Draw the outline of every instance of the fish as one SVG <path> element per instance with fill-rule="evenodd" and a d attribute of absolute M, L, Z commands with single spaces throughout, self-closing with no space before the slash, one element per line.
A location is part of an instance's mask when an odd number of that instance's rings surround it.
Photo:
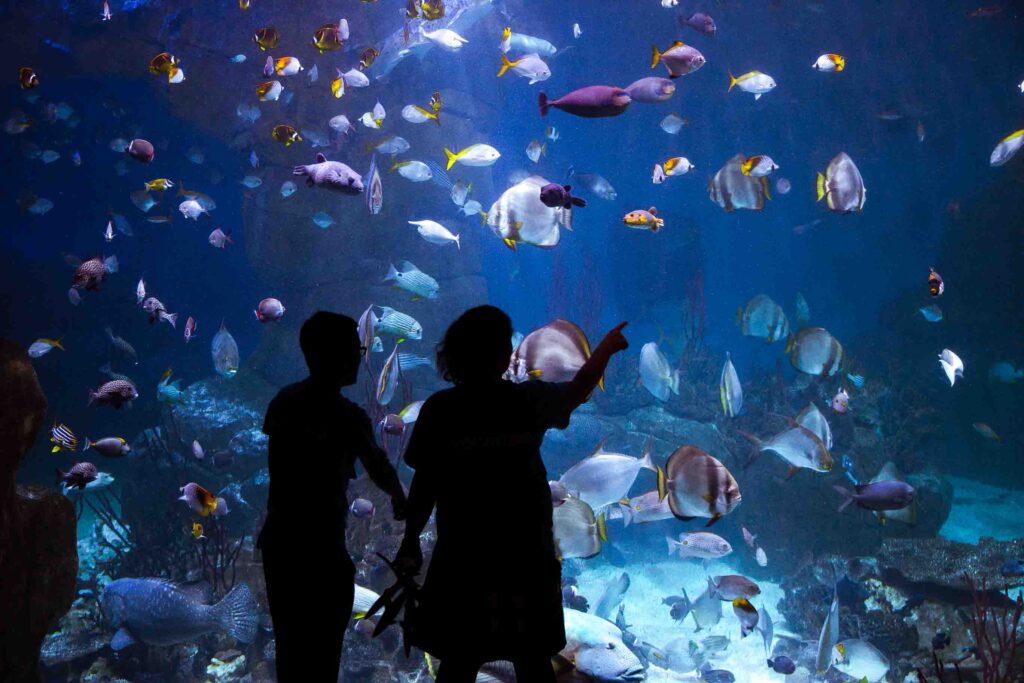
<path fill-rule="evenodd" d="M 571 380 L 590 356 L 591 350 L 585 333 L 574 323 L 561 319 L 557 319 L 528 334 L 514 350 L 506 374 L 506 378 L 516 382 L 523 382 L 532 379 L 538 379 L 548 382 L 561 382 Z"/>
<path fill-rule="evenodd" d="M 120 437 L 108 437 L 93 441 L 87 437 L 84 442 L 83 451 L 92 449 L 104 456 L 113 458 L 126 456 L 131 452 L 131 448 L 124 438 Z"/>
<path fill-rule="evenodd" d="M 690 614 L 693 618 L 697 631 L 712 628 L 718 624 L 722 617 L 722 601 L 713 596 L 714 590 L 709 576 L 707 588 L 691 605 Z"/>
<path fill-rule="evenodd" d="M 401 378 L 401 365 L 398 359 L 398 343 L 396 342 L 392 352 L 386 361 L 382 368 L 377 381 L 376 390 L 376 399 L 379 405 L 385 406 L 392 400 Z"/>
<path fill-rule="evenodd" d="M 762 547 L 758 547 L 755 552 L 755 557 L 756 561 L 759 566 L 763 567 L 767 566 L 768 562 L 766 554 Z"/>
<path fill-rule="evenodd" d="M 144 279 L 140 278 L 136 289 L 137 303 L 140 304 L 146 299 L 146 291 Z"/>
<path fill-rule="evenodd" d="M 625 90 L 613 86 L 593 85 L 575 90 L 559 98 L 550 100 L 542 90 L 538 95 L 538 104 L 541 117 L 546 116 L 552 106 L 575 116 L 587 118 L 597 118 L 618 116 L 625 112 L 631 101 L 629 94 Z"/>
<path fill-rule="evenodd" d="M 767 666 L 776 672 L 785 675 L 791 675 L 796 671 L 797 665 L 791 658 L 785 655 L 778 655 L 773 658 L 769 658 L 767 661 Z"/>
<path fill-rule="evenodd" d="M 90 390 L 88 396 L 88 405 L 108 405 L 114 408 L 119 409 L 139 397 L 135 385 L 125 380 L 113 380 L 102 384 L 96 391 Z"/>
<path fill-rule="evenodd" d="M 560 133 L 556 127 L 552 126 L 546 126 L 544 133 L 544 137 L 551 141 L 556 141 L 560 139 Z"/>
<path fill-rule="evenodd" d="M 757 627 L 759 620 L 759 613 L 749 601 L 744 597 L 738 597 L 732 601 L 733 610 L 739 621 L 741 626 L 741 637 L 745 637 L 751 633 Z"/>
<path fill-rule="evenodd" d="M 866 680 L 870 683 L 876 683 L 884 680 L 891 667 L 885 655 L 867 640 L 857 639 L 848 639 L 835 644 L 832 651 L 832 666 L 846 675 L 858 680 Z"/>
<path fill-rule="evenodd" d="M 668 401 L 671 394 L 679 394 L 680 373 L 678 368 L 672 369 L 667 359 L 654 342 L 650 342 L 641 347 L 639 366 L 639 375 L 641 383 L 653 396 L 662 401 Z"/>
<path fill-rule="evenodd" d="M 423 24 L 418 25 L 418 34 L 421 39 L 429 42 L 438 47 L 450 52 L 456 52 L 469 42 L 467 39 L 450 29 L 442 28 L 431 31 L 427 31 L 423 28 Z"/>
<path fill-rule="evenodd" d="M 930 295 L 936 298 L 942 295 L 945 290 L 944 282 L 940 274 L 936 271 L 934 267 L 929 268 L 928 283 L 928 290 Z"/>
<path fill-rule="evenodd" d="M 431 220 L 420 220 L 418 221 L 408 221 L 409 224 L 417 226 L 417 231 L 423 239 L 429 243 L 443 246 L 449 244 L 453 243 L 461 250 L 460 239 L 459 235 L 453 233 L 441 224 Z"/>
<path fill-rule="evenodd" d="M 573 558 L 583 559 L 595 556 L 600 552 L 602 542 L 607 540 L 607 533 L 603 517 L 596 517 L 590 505 L 578 498 L 570 496 L 560 505 L 553 508 L 553 531 L 559 557 L 563 560 Z"/>
<path fill-rule="evenodd" d="M 644 77 L 624 87 L 632 102 L 648 103 L 652 104 L 666 101 L 671 98 L 677 88 L 671 80 L 659 77 Z"/>
<path fill-rule="evenodd" d="M 845 59 L 840 55 L 832 53 L 826 53 L 819 56 L 812 66 L 813 69 L 824 72 L 840 72 L 844 70 L 845 66 Z"/>
<path fill-rule="evenodd" d="M 246 583 L 238 583 L 217 604 L 208 604 L 209 585 L 204 592 L 193 585 L 176 584 L 165 579 L 149 578 L 121 578 L 111 582 L 104 587 L 99 600 L 101 610 L 107 622 L 117 629 L 110 644 L 115 653 L 137 642 L 163 646 L 196 639 L 205 634 L 222 631 L 244 643 L 255 641 L 258 624 L 258 610 L 256 602 Z"/>
<path fill-rule="evenodd" d="M 432 120 L 440 126 L 440 122 L 438 113 L 425 109 L 417 105 L 409 104 L 402 108 L 401 115 L 404 120 L 410 123 L 417 124 Z"/>
<path fill-rule="evenodd" d="M 976 422 L 972 424 L 972 426 L 976 432 L 977 432 L 985 438 L 996 441 L 1000 441 L 999 435 L 988 424 L 980 422 Z"/>
<path fill-rule="evenodd" d="M 964 371 L 964 364 L 960 357 L 952 351 L 944 348 L 938 357 L 940 365 L 950 383 L 950 387 L 954 386 L 956 377 L 963 377 Z"/>
<path fill-rule="evenodd" d="M 334 51 L 343 48 L 343 40 L 340 29 L 338 24 L 332 24 L 328 23 L 314 30 L 312 43 L 317 49 L 320 54 L 330 51 Z"/>
<path fill-rule="evenodd" d="M 164 178 L 156 178 L 156 179 L 149 181 L 144 184 L 144 188 L 146 192 L 157 191 L 162 192 L 170 188 L 174 187 L 174 183 L 168 179 Z"/>
<path fill-rule="evenodd" d="M 280 320 L 283 316 L 286 310 L 281 301 L 275 298 L 264 298 L 259 303 L 257 307 L 254 311 L 254 315 L 259 322 L 264 323 Z"/>
<path fill-rule="evenodd" d="M 329 161 L 323 153 L 317 153 L 313 164 L 294 166 L 293 175 L 298 176 L 304 176 L 308 187 L 318 187 L 347 195 L 356 195 L 362 193 L 364 188 L 362 178 L 351 168 L 343 163 L 335 161 Z"/>
<path fill-rule="evenodd" d="M 572 31 L 574 39 L 579 39 L 582 34 L 582 30 L 578 22 L 573 24 Z"/>
<path fill-rule="evenodd" d="M 510 70 L 522 77 L 529 79 L 528 84 L 532 85 L 547 80 L 551 75 L 550 66 L 535 52 L 524 55 L 515 60 L 510 60 L 504 51 L 500 55 L 502 64 L 497 74 L 499 78 L 503 76 Z"/>
<path fill-rule="evenodd" d="M 608 584 L 601 596 L 591 611 L 592 614 L 601 618 L 611 620 L 616 609 L 621 603 L 630 585 L 630 580 L 628 572 L 622 572 L 619 576 Z"/>
<path fill-rule="evenodd" d="M 105 258 L 97 257 L 81 262 L 76 268 L 73 278 L 72 286 L 76 289 L 84 289 L 88 291 L 99 291 L 99 285 L 104 282 L 108 274 L 116 273 L 118 268 L 116 257 L 112 256 Z"/>
<path fill-rule="evenodd" d="M 761 177 L 769 175 L 779 168 L 772 158 L 766 155 L 756 155 L 746 159 L 741 165 L 741 171 L 744 175 L 754 177 Z"/>
<path fill-rule="evenodd" d="M 843 359 L 843 347 L 828 331 L 820 327 L 809 327 L 802 329 L 788 338 L 786 351 L 790 356 L 792 366 L 801 372 L 822 377 L 835 375 L 840 369 Z"/>
<path fill-rule="evenodd" d="M 652 45 L 651 69 L 655 69 L 660 61 L 665 65 L 670 77 L 674 79 L 698 71 L 706 62 L 705 58 L 699 50 L 680 41 L 676 41 L 663 52 L 659 51 L 656 45 Z"/>
<path fill-rule="evenodd" d="M 943 313 L 941 308 L 936 304 L 930 304 L 932 305 L 925 306 L 918 309 L 924 319 L 929 322 L 940 322 L 943 318 Z"/>
<path fill-rule="evenodd" d="M 150 196 L 146 190 L 137 190 L 130 193 L 130 198 L 133 204 L 144 213 L 149 211 L 157 202 Z"/>
<path fill-rule="evenodd" d="M 708 37 L 715 37 L 717 32 L 717 27 L 713 18 L 709 15 L 703 12 L 697 12 L 684 19 L 682 14 L 677 15 L 677 20 L 681 28 L 689 27 Z M 671 0 L 670 6 L 675 6 L 677 1 Z"/>
<path fill-rule="evenodd" d="M 303 139 L 297 130 L 291 126 L 286 124 L 278 124 L 273 127 L 271 133 L 273 139 L 284 144 L 287 148 L 296 142 L 301 142 Z"/>
<path fill-rule="evenodd" d="M 409 261 L 403 261 L 401 265 L 402 269 L 400 272 L 393 264 L 389 264 L 389 269 L 384 281 L 393 282 L 396 286 L 406 290 L 414 295 L 414 300 L 420 298 L 435 299 L 439 292 L 439 284 L 435 279 L 424 273 Z"/>
<path fill-rule="evenodd" d="M 740 90 L 754 95 L 755 100 L 759 100 L 762 95 L 775 89 L 777 85 L 774 79 L 770 76 L 759 71 L 752 71 L 737 77 L 733 76 L 731 72 L 728 73 L 729 79 L 729 86 L 727 92 L 731 92 L 732 88 L 738 86 Z"/>
<path fill-rule="evenodd" d="M 648 441 L 640 458 L 635 458 L 622 454 L 604 450 L 603 440 L 591 455 L 570 467 L 558 480 L 571 495 L 585 502 L 595 510 L 600 511 L 607 507 L 615 505 L 625 497 L 642 469 L 658 471 L 651 458 L 652 444 Z"/>
<path fill-rule="evenodd" d="M 399 136 L 390 136 L 375 145 L 371 145 L 371 148 L 383 154 L 395 155 L 404 153 L 410 149 L 410 145 L 407 140 Z"/>
<path fill-rule="evenodd" d="M 741 530 L 744 541 L 749 548 L 754 549 L 755 547 L 756 535 L 751 533 L 746 527 L 741 527 Z"/>
<path fill-rule="evenodd" d="M 618 509 L 621 513 L 624 526 L 632 524 L 640 524 L 669 519 L 674 517 L 667 499 L 661 499 L 659 492 L 655 489 L 636 497 L 622 500 L 618 502 Z"/>
<path fill-rule="evenodd" d="M 730 602 L 738 598 L 753 598 L 760 594 L 761 590 L 757 583 L 741 575 L 720 575 L 711 577 L 711 584 L 714 588 L 713 595 L 720 600 Z"/>
<path fill-rule="evenodd" d="M 149 141 L 139 138 L 137 138 L 130 141 L 124 149 L 124 151 L 129 157 L 146 164 L 151 163 L 155 156 L 155 151 L 153 145 Z"/>
<path fill-rule="evenodd" d="M 840 152 L 829 163 L 824 173 L 818 172 L 816 189 L 818 202 L 825 198 L 827 207 L 831 210 L 838 213 L 862 212 L 866 197 L 866 190 L 860 172 L 850 157 L 844 152 Z"/>
<path fill-rule="evenodd" d="M 131 344 L 121 337 L 114 334 L 112 327 L 107 326 L 103 329 L 117 356 L 124 361 L 133 365 L 138 365 L 138 360 L 137 352 Z"/>
<path fill-rule="evenodd" d="M 342 134 L 343 136 L 356 129 L 345 115 L 341 114 L 333 117 L 329 120 L 328 125 L 331 129 L 336 131 Z"/>
<path fill-rule="evenodd" d="M 614 201 L 617 197 L 617 193 L 608 180 L 597 174 L 585 173 L 587 174 L 576 174 L 575 176 L 581 185 L 591 192 L 595 194 L 600 198 L 609 201 Z"/>
<path fill-rule="evenodd" d="M 1000 141 L 993 150 L 990 156 L 990 166 L 995 167 L 1002 166 L 1017 154 L 1024 145 L 1024 129 L 1020 129 L 1009 134 Z"/>
<path fill-rule="evenodd" d="M 454 204 L 461 207 L 465 205 L 469 194 L 472 188 L 472 183 L 468 184 L 460 180 L 454 184 L 451 190 L 451 198 Z M 543 200 L 543 190 L 542 192 L 542 202 Z"/>
<path fill-rule="evenodd" d="M 554 56 L 558 53 L 558 49 L 548 40 L 531 35 L 514 32 L 510 32 L 508 39 L 509 48 L 524 53 L 535 53 L 542 54 L 546 56 Z"/>
<path fill-rule="evenodd" d="M 198 217 L 203 214 L 208 214 L 208 212 L 197 200 L 191 199 L 186 199 L 180 203 L 178 208 L 181 214 L 187 219 L 198 221 Z"/>
<path fill-rule="evenodd" d="M 454 153 L 447 148 L 443 149 L 447 159 L 445 171 L 451 170 L 455 163 L 459 163 L 463 165 L 475 167 L 482 167 L 489 166 L 495 163 L 501 156 L 500 152 L 489 144 L 477 143 L 465 148 L 458 153 Z"/>
<path fill-rule="evenodd" d="M 809 430 L 817 436 L 822 442 L 827 450 L 831 450 L 833 445 L 833 439 L 830 426 L 825 417 L 812 401 L 812 402 L 795 417 L 794 422 L 799 425 Z"/>
<path fill-rule="evenodd" d="M 108 0 L 104 0 L 102 5 L 101 20 L 104 21 L 108 21 L 112 19 L 112 16 Z"/>
<path fill-rule="evenodd" d="M 698 517 L 708 519 L 708 527 L 737 508 L 742 503 L 742 494 L 735 478 L 722 462 L 696 446 L 684 445 L 674 451 L 669 457 L 658 483 L 659 497 L 668 499 L 671 511 L 677 517 L 687 521 Z"/>
<path fill-rule="evenodd" d="M 486 213 L 485 222 L 509 249 L 515 250 L 520 243 L 529 244 L 543 248 L 555 247 L 560 240 L 560 227 L 572 228 L 572 209 L 546 206 L 540 199 L 540 189 L 552 183 L 540 176 L 530 176 L 503 192 Z M 470 215 L 468 208 L 473 201 L 468 201 L 463 207 L 463 213 Z"/>
<path fill-rule="evenodd" d="M 370 81 L 363 71 L 353 68 L 341 74 L 339 69 L 339 75 L 344 81 L 347 86 L 357 88 L 366 87 L 370 85 Z"/>
<path fill-rule="evenodd" d="M 98 471 L 94 464 L 87 462 L 77 462 L 66 472 L 56 468 L 56 483 L 62 483 L 69 488 L 77 488 L 81 490 L 85 489 L 88 484 L 97 479 Z"/>
<path fill-rule="evenodd" d="M 666 536 L 669 554 L 678 553 L 681 558 L 690 558 L 706 560 L 718 559 L 732 553 L 732 547 L 724 538 L 709 532 L 681 532 L 678 541 Z M 709 579 L 709 587 L 712 585 Z"/>
<path fill-rule="evenodd" d="M 275 74 L 281 76 L 292 76 L 297 74 L 304 69 L 299 60 L 294 57 L 281 57 L 275 60 L 272 56 L 268 56 L 263 71 L 263 77 L 269 77 Z"/>
<path fill-rule="evenodd" d="M 743 174 L 741 165 L 748 160 L 741 154 L 737 154 L 726 162 L 723 166 L 708 183 L 709 198 L 728 213 L 738 209 L 742 209 L 759 211 L 764 209 L 766 199 L 771 199 L 768 181 L 766 177 L 755 178 Z"/>
<path fill-rule="evenodd" d="M 526 151 L 528 157 L 532 162 L 537 163 L 546 152 L 546 144 L 542 144 L 539 140 L 535 139 L 528 144 Z"/>
<path fill-rule="evenodd" d="M 670 616 L 675 620 L 681 622 L 688 616 L 692 607 L 692 604 L 686 593 L 685 589 L 683 589 L 684 596 L 670 596 L 662 599 L 662 604 L 670 606 Z"/>
<path fill-rule="evenodd" d="M 863 509 L 872 511 L 889 510 L 901 510 L 913 504 L 916 496 L 915 489 L 910 485 L 900 480 L 887 480 L 855 485 L 853 491 L 837 485 L 832 487 L 842 495 L 844 500 L 837 510 L 842 513 L 852 502 Z"/>
<path fill-rule="evenodd" d="M 49 164 L 54 162 L 60 159 L 60 153 L 54 150 L 44 150 L 40 155 L 39 159 L 45 164 Z"/>
<path fill-rule="evenodd" d="M 226 233 L 218 226 L 208 235 L 208 243 L 215 248 L 224 249 L 227 244 L 233 244 L 234 242 L 230 235 L 230 231 Z"/>
<path fill-rule="evenodd" d="M 664 225 L 664 219 L 657 217 L 657 209 L 653 206 L 646 210 L 640 209 L 631 211 L 623 217 L 623 221 L 627 226 L 639 229 L 649 229 L 652 233 L 656 233 L 660 231 Z"/>
<path fill-rule="evenodd" d="M 824 674 L 832 665 L 832 651 L 839 639 L 839 601 L 837 589 L 835 589 L 833 598 L 827 616 L 823 622 L 818 641 L 815 663 L 815 667 L 818 674 Z"/>
<path fill-rule="evenodd" d="M 849 393 L 844 389 L 840 389 L 833 397 L 830 403 L 831 406 L 834 411 L 840 414 L 845 414 L 849 408 Z"/>
<path fill-rule="evenodd" d="M 179 404 L 184 403 L 184 394 L 181 388 L 181 380 L 170 381 L 171 373 L 171 369 L 168 368 L 157 386 L 157 397 L 160 402 L 171 404 Z"/>
<path fill-rule="evenodd" d="M 808 469 L 818 472 L 829 472 L 832 468 L 833 460 L 824 443 L 815 432 L 799 424 L 793 426 L 763 441 L 743 432 L 739 432 L 750 440 L 762 452 L 773 452 L 790 466 L 791 475 L 800 469 Z"/>
<path fill-rule="evenodd" d="M 376 327 L 378 323 L 378 319 L 373 310 L 373 304 L 370 304 L 360 317 L 358 323 L 358 329 L 362 353 L 366 362 L 369 363 L 371 351 L 383 351 L 382 344 L 380 338 L 376 336 Z"/>
<path fill-rule="evenodd" d="M 720 376 L 720 400 L 724 416 L 729 417 L 736 417 L 742 409 L 743 401 L 743 391 L 737 372 L 731 361 L 731 356 L 727 351 L 727 358 Z"/>
<path fill-rule="evenodd" d="M 433 179 L 433 174 L 429 166 L 422 162 L 417 160 L 405 160 L 407 161 L 394 162 L 389 170 L 392 172 L 397 170 L 401 176 L 413 182 L 425 182 Z"/>
<path fill-rule="evenodd" d="M 369 188 L 366 193 L 367 207 L 372 215 L 377 215 L 381 212 L 383 204 L 383 196 L 382 181 L 376 163 L 375 155 L 372 155 L 370 167 L 366 175 L 363 180 L 364 188 Z"/>
<path fill-rule="evenodd" d="M 204 530 L 202 524 L 194 521 L 191 526 L 191 532 L 192 536 L 198 540 L 208 538 L 203 534 Z"/>
<path fill-rule="evenodd" d="M 191 482 L 179 488 L 181 495 L 177 500 L 183 501 L 193 512 L 201 516 L 206 517 L 216 509 L 217 505 L 217 498 L 211 492 L 195 482 Z M 162 381 L 167 381 L 167 377 Z"/>
<path fill-rule="evenodd" d="M 422 339 L 423 329 L 420 323 L 408 315 L 389 307 L 381 306 L 381 314 L 375 327 L 376 331 L 395 336 L 400 340 L 410 339 L 415 340 Z"/>
<path fill-rule="evenodd" d="M 277 29 L 273 27 L 264 27 L 256 30 L 252 37 L 254 43 L 258 46 L 261 51 L 266 51 L 270 49 L 276 48 L 279 42 L 280 35 Z"/>
<path fill-rule="evenodd" d="M 572 186 L 555 183 L 549 183 L 540 189 L 540 199 L 543 204 L 551 208 L 562 208 L 571 210 L 572 206 L 585 207 L 587 204 L 586 200 L 576 197 L 571 194 Z"/>
<path fill-rule="evenodd" d="M 150 296 L 143 302 L 142 307 L 145 312 L 149 315 L 149 320 L 151 324 L 159 320 L 166 322 L 173 328 L 176 326 L 176 321 L 178 317 L 178 313 L 169 313 L 163 303 L 154 297 Z"/>
<path fill-rule="evenodd" d="M 239 182 L 244 186 L 249 189 L 254 189 L 262 185 L 262 179 L 256 176 L 247 175 Z"/>
<path fill-rule="evenodd" d="M 237 344 L 222 322 L 220 329 L 213 338 L 211 344 L 211 354 L 216 372 L 225 377 L 232 377 L 237 374 L 239 367 L 239 352 Z"/>
<path fill-rule="evenodd" d="M 368 68 L 373 64 L 380 53 L 376 48 L 368 47 L 363 50 L 360 55 L 359 68 L 364 70 Z"/>
<path fill-rule="evenodd" d="M 54 349 L 65 350 L 62 344 L 62 338 L 57 339 L 39 338 L 28 347 L 28 355 L 32 358 L 38 358 L 48 353 Z"/>
<path fill-rule="evenodd" d="M 372 517 L 375 512 L 375 505 L 370 501 L 363 498 L 355 498 L 349 507 L 349 510 L 354 517 L 362 519 Z"/>
<path fill-rule="evenodd" d="M 71 428 L 62 423 L 55 423 L 50 431 L 50 442 L 54 444 L 50 452 L 55 453 L 62 451 L 75 452 L 78 447 L 78 440 Z"/>
<path fill-rule="evenodd" d="M 417 421 L 421 408 L 425 401 L 420 400 L 409 404 L 398 413 L 399 416 L 406 425 L 412 424 Z M 400 361 L 401 363 L 401 357 L 405 354 L 399 354 Z"/>
<path fill-rule="evenodd" d="M 1013 364 L 1005 361 L 1001 361 L 991 366 L 988 373 L 988 379 L 992 382 L 1007 384 L 1015 384 L 1024 378 L 1024 368 L 1019 369 L 1015 368 Z"/>
<path fill-rule="evenodd" d="M 660 165 L 666 177 L 672 177 L 684 175 L 688 173 L 696 167 L 685 157 L 672 157 Z"/>
<path fill-rule="evenodd" d="M 261 101 L 268 101 L 272 102 L 278 100 L 283 91 L 283 86 L 277 79 L 260 83 L 256 87 L 257 98 Z M 258 116 L 254 118 L 250 116 L 244 116 L 253 123 Z M 258 107 L 255 112 L 259 112 Z"/>
<path fill-rule="evenodd" d="M 768 343 L 787 338 L 790 330 L 788 321 L 781 307 L 766 295 L 760 294 L 748 301 L 744 308 L 737 310 L 736 319 L 744 336 L 749 336 L 765 339 Z"/>

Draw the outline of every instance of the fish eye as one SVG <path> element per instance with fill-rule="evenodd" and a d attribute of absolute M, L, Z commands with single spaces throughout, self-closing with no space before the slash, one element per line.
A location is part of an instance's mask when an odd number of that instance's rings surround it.
<path fill-rule="evenodd" d="M 606 648 L 607 646 L 607 649 L 611 650 L 615 649 L 615 644 L 612 642 L 608 642 Z"/>

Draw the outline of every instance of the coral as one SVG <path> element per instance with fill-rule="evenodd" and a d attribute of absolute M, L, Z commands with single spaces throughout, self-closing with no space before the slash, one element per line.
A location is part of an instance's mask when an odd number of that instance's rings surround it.
<path fill-rule="evenodd" d="M 245 655 L 237 650 L 229 650 L 216 653 L 206 668 L 207 683 L 228 683 L 239 680 L 245 671 L 247 661 Z"/>

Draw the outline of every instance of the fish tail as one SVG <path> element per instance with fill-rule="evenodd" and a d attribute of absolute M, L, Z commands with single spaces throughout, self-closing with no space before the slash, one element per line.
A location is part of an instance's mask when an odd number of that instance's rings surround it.
<path fill-rule="evenodd" d="M 89 450 L 92 446 L 93 444 L 88 436 L 84 440 L 84 445 L 82 449 L 82 451 L 84 451 Z"/>
<path fill-rule="evenodd" d="M 607 542 L 608 540 L 607 528 L 605 514 L 603 511 L 597 518 L 596 522 L 598 534 L 602 542 Z"/>
<path fill-rule="evenodd" d="M 847 508 L 855 499 L 855 494 L 848 489 L 844 487 L 836 485 L 832 487 L 844 497 L 844 500 L 837 509 L 837 512 L 841 512 Z"/>
<path fill-rule="evenodd" d="M 460 237 L 459 235 L 456 235 L 454 240 L 457 246 L 457 250 L 461 250 Z"/>
<path fill-rule="evenodd" d="M 502 64 L 498 73 L 497 72 L 497 77 L 502 77 L 508 70 L 508 69 L 513 67 L 522 60 L 510 61 L 505 52 L 500 52 Z"/>
<path fill-rule="evenodd" d="M 624 527 L 628 527 L 633 521 L 633 511 L 629 503 L 628 499 L 624 499 L 618 503 L 622 514 Z"/>
<path fill-rule="evenodd" d="M 98 393 L 93 391 L 90 388 L 88 391 L 88 401 L 87 405 L 91 405 L 98 396 Z"/>
<path fill-rule="evenodd" d="M 652 45 L 652 50 L 651 69 L 654 69 L 657 65 L 661 57 L 661 54 L 658 49 L 656 45 Z"/>
<path fill-rule="evenodd" d="M 443 148 L 447 158 L 446 171 L 451 169 L 459 157 L 459 155 L 452 152 L 447 148 Z"/>
<path fill-rule="evenodd" d="M 543 91 L 540 91 L 538 95 L 538 101 L 540 113 L 540 117 L 545 117 L 547 114 L 550 106 L 549 101 L 546 95 Z"/>
<path fill-rule="evenodd" d="M 389 269 L 384 281 L 397 281 L 398 277 L 398 272 L 394 265 L 395 264 L 389 264 Z"/>
<path fill-rule="evenodd" d="M 823 174 L 819 172 L 817 175 L 816 187 L 817 201 L 821 201 L 825 195 L 825 178 Z"/>
<path fill-rule="evenodd" d="M 728 72 L 729 80 L 729 86 L 726 92 L 730 92 L 733 88 L 739 81 L 732 75 L 731 71 Z"/>
<path fill-rule="evenodd" d="M 244 643 L 250 643 L 255 640 L 258 624 L 257 605 L 246 583 L 239 583 L 218 603 L 214 607 L 217 614 L 217 620 L 222 629 L 236 639 Z"/>
<path fill-rule="evenodd" d="M 741 430 L 737 430 L 738 433 L 752 443 L 754 447 L 747 461 L 743 466 L 745 471 L 750 466 L 759 455 L 762 442 L 762 440 L 752 434 Z"/>
<path fill-rule="evenodd" d="M 675 552 L 674 548 L 675 540 L 670 536 L 665 535 L 665 539 L 667 544 L 668 553 L 670 557 Z"/>
<path fill-rule="evenodd" d="M 178 313 L 166 313 L 161 316 L 164 320 L 171 324 L 172 328 L 176 328 L 176 322 L 178 317 Z"/>

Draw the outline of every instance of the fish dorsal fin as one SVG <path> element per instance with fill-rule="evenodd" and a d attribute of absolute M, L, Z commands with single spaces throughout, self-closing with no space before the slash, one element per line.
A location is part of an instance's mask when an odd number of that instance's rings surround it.
<path fill-rule="evenodd" d="M 604 447 L 606 443 L 608 437 L 604 437 L 597 445 L 594 450 L 589 457 L 592 457 L 606 453 L 605 452 Z"/>
<path fill-rule="evenodd" d="M 901 474 L 895 464 L 890 461 L 884 464 L 877 475 L 869 483 L 874 483 L 882 481 L 903 481 Z"/>
<path fill-rule="evenodd" d="M 657 211 L 656 207 L 652 206 L 651 206 L 648 211 L 649 213 L 653 215 L 657 215 Z"/>
<path fill-rule="evenodd" d="M 326 156 L 322 153 L 317 153 L 316 156 L 316 163 L 323 163 L 327 161 L 327 160 Z"/>

